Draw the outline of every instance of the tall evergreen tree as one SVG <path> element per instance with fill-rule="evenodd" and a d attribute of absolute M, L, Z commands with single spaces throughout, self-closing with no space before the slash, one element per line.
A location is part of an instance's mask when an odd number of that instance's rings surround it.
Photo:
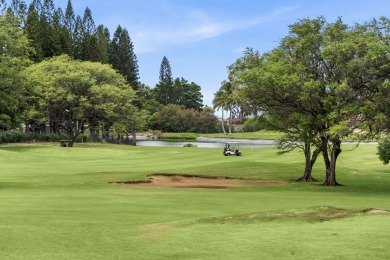
<path fill-rule="evenodd" d="M 114 68 L 123 75 L 126 79 L 128 83 L 133 89 L 137 90 L 139 85 L 139 74 L 138 63 L 137 58 L 134 52 L 134 46 L 131 40 L 126 28 L 122 28 L 119 24 L 114 34 L 113 39 L 110 45 L 110 62 Z"/>
<path fill-rule="evenodd" d="M 49 24 L 52 24 L 53 22 L 55 10 L 55 6 L 54 5 L 53 0 L 44 0 L 44 1 L 42 5 L 41 16 L 44 17 Z"/>
<path fill-rule="evenodd" d="M 102 25 L 99 25 L 97 28 L 97 36 L 98 54 L 99 56 L 97 61 L 98 61 L 105 64 L 108 63 L 109 63 L 109 52 L 110 38 L 110 34 L 108 28 L 106 28 Z"/>
<path fill-rule="evenodd" d="M 34 0 L 30 3 L 35 7 L 35 9 L 40 17 L 40 14 L 41 16 L 43 6 L 41 0 Z"/>
<path fill-rule="evenodd" d="M 0 12 L 2 15 L 5 11 L 7 7 L 7 3 L 6 5 L 5 0 L 0 0 Z"/>
<path fill-rule="evenodd" d="M 21 28 L 22 26 L 23 28 L 26 20 L 27 12 L 27 7 L 26 3 L 22 0 L 12 0 L 11 5 L 10 7 L 14 15 L 17 17 L 21 24 Z"/>
<path fill-rule="evenodd" d="M 73 57 L 74 57 L 74 36 L 76 21 L 75 14 L 72 5 L 71 0 L 68 0 L 68 1 L 64 16 L 64 24 L 68 32 L 70 41 L 71 43 L 70 55 Z"/>
<path fill-rule="evenodd" d="M 168 59 L 164 56 L 161 63 L 160 68 L 159 82 L 156 86 L 155 91 L 155 97 L 158 102 L 164 105 L 171 104 L 175 104 L 176 99 L 174 91 L 174 84 L 172 76 L 171 67 Z"/>
<path fill-rule="evenodd" d="M 59 7 L 54 14 L 53 24 L 54 34 L 55 36 L 54 41 L 55 47 L 55 51 L 54 55 L 66 54 L 70 55 L 71 53 L 71 41 L 69 32 L 64 23 L 64 15 L 61 9 Z"/>
<path fill-rule="evenodd" d="M 84 33 L 87 34 L 91 35 L 96 34 L 96 27 L 95 23 L 93 19 L 91 10 L 87 7 L 86 8 L 84 12 L 83 19 Z"/>
<path fill-rule="evenodd" d="M 99 61 L 99 56 L 100 58 L 99 51 L 98 40 L 95 23 L 92 17 L 92 13 L 88 6 L 85 10 L 83 18 L 83 29 L 84 27 L 82 42 L 82 53 L 83 59 L 89 61 Z"/>
<path fill-rule="evenodd" d="M 35 6 L 33 1 L 29 6 L 25 25 L 25 31 L 30 42 L 32 47 L 35 49 L 35 52 L 31 58 L 36 62 L 42 61 L 44 57 L 42 49 L 42 44 L 40 34 L 41 36 L 41 30 L 38 11 L 37 12 L 36 4 Z"/>
<path fill-rule="evenodd" d="M 83 55 L 82 46 L 84 31 L 83 24 L 82 20 L 80 16 L 77 16 L 73 33 L 72 44 L 73 42 L 73 58 L 80 60 L 83 60 Z"/>
<path fill-rule="evenodd" d="M 52 0 L 45 0 L 41 6 L 41 11 L 39 14 L 40 32 L 41 44 L 44 58 L 52 57 L 53 56 L 60 52 L 57 48 L 56 43 L 58 36 L 54 33 L 53 23 L 55 10 L 54 9 L 54 4 Z"/>

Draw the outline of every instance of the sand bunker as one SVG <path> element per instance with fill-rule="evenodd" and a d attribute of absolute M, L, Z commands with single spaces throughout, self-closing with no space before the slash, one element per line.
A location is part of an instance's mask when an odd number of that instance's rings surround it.
<path fill-rule="evenodd" d="M 368 209 L 365 209 L 364 208 L 363 213 L 374 214 L 390 214 L 390 211 L 388 210 L 381 209 L 371 208 L 366 208 Z"/>
<path fill-rule="evenodd" d="M 266 187 L 279 186 L 286 185 L 286 182 L 278 181 L 271 181 L 252 179 L 235 178 L 220 176 L 212 176 L 190 175 L 168 174 L 155 174 L 151 175 L 148 175 L 148 181 L 123 181 L 111 182 L 114 184 L 118 184 L 135 186 L 139 187 L 162 188 L 203 188 L 216 189 L 239 188 Z"/>

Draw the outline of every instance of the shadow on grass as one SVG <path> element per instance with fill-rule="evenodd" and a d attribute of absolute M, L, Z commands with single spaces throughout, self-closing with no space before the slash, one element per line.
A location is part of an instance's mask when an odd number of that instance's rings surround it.
<path fill-rule="evenodd" d="M 374 213 L 381 214 L 385 214 L 390 216 L 390 212 L 386 210 L 376 209 L 364 209 L 360 211 L 354 211 L 345 209 L 326 206 L 327 207 L 314 207 L 303 209 L 296 209 L 281 211 L 266 212 L 227 216 L 220 217 L 204 218 L 200 219 L 199 222 L 204 223 L 210 223 L 221 224 L 228 223 L 247 224 L 259 222 L 284 221 L 300 221 L 312 223 L 328 221 L 346 218 L 354 216 L 358 214 Z"/>
<path fill-rule="evenodd" d="M 29 152 L 33 150 L 40 149 L 38 148 L 43 148 L 46 146 L 34 145 L 30 145 L 32 146 L 26 145 L 14 145 L 10 146 L 6 145 L 4 146 L 0 146 L 0 151 L 15 152 Z"/>

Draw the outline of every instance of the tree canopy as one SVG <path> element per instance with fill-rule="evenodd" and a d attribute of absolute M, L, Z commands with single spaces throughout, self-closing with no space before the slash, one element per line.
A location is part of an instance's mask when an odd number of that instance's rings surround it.
<path fill-rule="evenodd" d="M 311 158 L 306 155 L 307 166 L 311 166 L 319 151 L 323 154 L 326 170 L 324 185 L 338 185 L 336 178 L 336 161 L 341 151 L 341 142 L 346 138 L 352 138 L 360 140 L 373 134 L 372 128 L 379 123 L 374 115 L 381 111 L 372 106 L 382 89 L 387 89 L 387 80 L 384 74 L 387 70 L 389 47 L 386 41 L 381 40 L 378 33 L 372 33 L 373 30 L 366 26 L 349 27 L 339 19 L 333 23 L 327 23 L 323 16 L 316 19 L 303 19 L 290 26 L 289 36 L 284 37 L 277 48 L 254 59 L 245 58 L 240 61 L 248 62 L 246 66 L 241 65 L 235 72 L 236 82 L 242 86 L 246 96 L 255 107 L 267 115 L 275 128 L 286 133 L 286 140 L 289 144 L 284 148 L 289 148 L 300 143 L 304 144 L 305 154 L 309 155 L 311 146 L 316 147 Z M 386 103 L 385 99 L 379 99 Z"/>
<path fill-rule="evenodd" d="M 30 47 L 28 39 L 19 26 L 19 21 L 10 11 L 2 15 L 0 13 L 0 93 L 1 97 L 0 102 L 0 130 L 9 130 L 19 126 L 21 122 L 21 113 L 26 104 L 25 101 L 26 94 L 24 90 L 21 86 L 21 79 L 19 75 L 22 70 L 30 64 L 29 56 L 33 53 L 33 49 Z"/>
<path fill-rule="evenodd" d="M 135 116 L 134 109 L 131 103 L 134 98 L 135 93 L 127 84 L 124 78 L 109 66 L 98 63 L 88 62 L 82 62 L 74 60 L 65 55 L 62 55 L 31 66 L 24 73 L 28 85 L 34 92 L 32 98 L 36 101 L 34 109 L 45 116 L 51 121 L 55 128 L 60 128 L 64 130 L 69 134 L 69 138 L 74 142 L 76 138 L 92 124 L 101 124 L 109 122 L 119 122 L 124 114 L 128 117 Z"/>
<path fill-rule="evenodd" d="M 187 80 L 182 77 L 173 79 L 171 66 L 169 61 L 166 56 L 164 56 L 161 63 L 160 67 L 159 82 L 153 90 L 155 99 L 162 105 L 166 105 L 171 104 L 180 106 L 187 109 L 189 108 L 199 110 L 203 107 L 203 96 L 201 93 L 201 87 L 197 84 L 193 82 L 189 83 Z"/>

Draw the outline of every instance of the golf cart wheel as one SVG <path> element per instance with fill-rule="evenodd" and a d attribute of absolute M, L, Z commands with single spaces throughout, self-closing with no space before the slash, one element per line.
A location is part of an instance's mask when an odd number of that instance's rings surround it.
<path fill-rule="evenodd" d="M 240 152 L 236 155 L 238 156 L 242 156 L 242 153 Z"/>

